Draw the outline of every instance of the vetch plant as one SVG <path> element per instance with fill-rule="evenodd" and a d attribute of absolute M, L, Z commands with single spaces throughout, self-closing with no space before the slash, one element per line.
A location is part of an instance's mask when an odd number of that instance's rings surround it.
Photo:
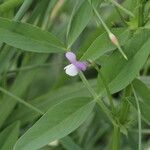
<path fill-rule="evenodd" d="M 100 150 L 148 150 L 150 147 L 150 89 L 150 30 L 150 2 L 146 0 L 78 0 L 0 0 L 0 104 L 0 150 Z"/>

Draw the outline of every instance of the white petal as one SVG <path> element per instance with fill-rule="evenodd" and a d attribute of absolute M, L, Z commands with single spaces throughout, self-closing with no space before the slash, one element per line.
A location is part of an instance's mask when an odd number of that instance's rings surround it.
<path fill-rule="evenodd" d="M 77 67 L 75 65 L 71 64 L 69 65 L 68 65 L 64 68 L 67 75 L 68 74 L 70 76 L 76 76 L 78 73 L 79 72 Z"/>
<path fill-rule="evenodd" d="M 59 145 L 59 141 L 57 140 L 54 141 L 48 144 L 50 146 L 58 146 Z"/>

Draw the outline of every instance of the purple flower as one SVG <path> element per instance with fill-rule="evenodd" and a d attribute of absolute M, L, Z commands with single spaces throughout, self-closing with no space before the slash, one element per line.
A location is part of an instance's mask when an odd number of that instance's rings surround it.
<path fill-rule="evenodd" d="M 72 52 L 67 52 L 65 55 L 67 59 L 68 59 L 71 64 L 67 65 L 64 69 L 67 75 L 68 74 L 70 76 L 76 76 L 79 72 L 80 71 L 85 71 L 87 67 L 87 63 L 85 62 L 77 61 L 76 59 L 76 55 Z"/>

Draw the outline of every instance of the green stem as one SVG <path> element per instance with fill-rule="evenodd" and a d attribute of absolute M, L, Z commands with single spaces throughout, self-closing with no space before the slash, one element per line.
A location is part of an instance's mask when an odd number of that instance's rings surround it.
<path fill-rule="evenodd" d="M 24 2 L 17 13 L 14 18 L 14 20 L 19 21 L 17 20 L 21 20 L 25 13 L 28 9 L 32 3 L 34 1 L 32 0 L 25 0 Z"/>
<path fill-rule="evenodd" d="M 95 7 L 95 6 L 90 3 L 94 11 L 94 12 L 98 18 L 99 20 L 102 24 L 108 34 L 108 35 L 112 34 L 112 33 L 105 23 L 100 15 Z M 127 56 L 126 55 L 123 51 L 119 43 L 118 39 L 116 40 L 118 41 L 117 44 L 115 44 L 118 49 L 125 59 L 128 60 Z M 110 37 L 109 36 L 109 38 L 110 38 Z"/>
<path fill-rule="evenodd" d="M 131 85 L 135 99 L 137 107 L 138 119 L 138 126 L 139 134 L 139 138 L 138 142 L 139 140 L 138 144 L 139 142 L 138 146 L 138 150 L 141 150 L 142 148 L 142 133 L 141 120 L 141 115 L 140 106 L 138 101 L 138 97 L 137 96 L 134 88 L 133 85 Z"/>
<path fill-rule="evenodd" d="M 79 75 L 81 79 L 91 94 L 96 100 L 97 98 L 98 97 L 96 93 L 90 85 L 89 83 L 82 72 L 80 72 Z"/>
<path fill-rule="evenodd" d="M 117 47 L 120 52 L 127 61 L 128 59 L 126 55 L 119 44 L 118 43 Z"/>
<path fill-rule="evenodd" d="M 113 0 L 109 0 L 109 1 L 121 10 L 127 14 L 132 17 L 134 17 L 134 14 L 128 10 L 126 9 L 121 5 L 115 1 Z"/>
<path fill-rule="evenodd" d="M 1 87 L 0 86 L 0 91 L 7 95 L 11 97 L 20 103 L 24 105 L 34 111 L 42 115 L 44 114 L 42 111 L 37 108 L 26 102 L 20 98 L 14 95 L 8 91 Z"/>
<path fill-rule="evenodd" d="M 91 4 L 92 8 L 93 8 L 94 12 L 98 18 L 99 20 L 102 24 L 108 34 L 112 33 L 111 32 L 107 26 L 98 12 L 95 7 Z"/>
<path fill-rule="evenodd" d="M 130 108 L 130 104 L 129 103 L 126 99 L 124 99 L 122 105 L 119 119 L 121 124 L 124 124 L 127 119 L 128 113 Z"/>
<path fill-rule="evenodd" d="M 143 75 L 145 75 L 146 76 L 148 72 L 150 65 L 150 59 L 149 57 L 146 63 L 144 68 Z"/>
<path fill-rule="evenodd" d="M 93 97 L 95 101 L 96 101 L 107 116 L 114 126 L 117 126 L 116 122 L 115 122 L 111 113 L 107 107 L 105 105 L 101 99 L 100 100 L 101 95 L 97 95 L 97 94 L 92 88 L 87 80 L 82 72 L 80 72 L 79 75 L 82 81 L 85 85 Z"/>
<path fill-rule="evenodd" d="M 103 83 L 104 86 L 106 90 L 106 92 L 108 96 L 109 101 L 112 108 L 113 113 L 115 113 L 115 108 L 111 94 L 108 86 L 107 85 L 106 81 L 100 70 L 99 69 L 99 74 Z"/>
<path fill-rule="evenodd" d="M 119 150 L 120 148 L 120 128 L 118 127 L 114 127 L 113 140 L 112 146 L 112 150 Z"/>
<path fill-rule="evenodd" d="M 144 10 L 144 4 L 143 0 L 138 0 L 139 7 L 138 10 L 138 27 L 142 27 L 143 26 L 144 18 L 143 12 Z"/>
<path fill-rule="evenodd" d="M 90 61 L 93 66 L 97 71 L 99 74 L 104 86 L 106 90 L 107 95 L 111 106 L 112 108 L 112 112 L 115 113 L 115 108 L 111 94 L 108 86 L 104 77 L 101 72 L 101 71 L 98 67 L 96 63 Z"/>

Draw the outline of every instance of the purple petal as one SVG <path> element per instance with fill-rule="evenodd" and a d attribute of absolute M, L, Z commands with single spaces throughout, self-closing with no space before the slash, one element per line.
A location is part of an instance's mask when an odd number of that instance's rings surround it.
<path fill-rule="evenodd" d="M 79 70 L 84 71 L 85 71 L 87 67 L 87 63 L 86 62 L 76 61 L 77 62 L 73 63 Z"/>
<path fill-rule="evenodd" d="M 71 62 L 69 63 L 72 63 L 76 62 L 76 55 L 72 52 L 68 52 L 65 54 L 66 58 Z"/>

